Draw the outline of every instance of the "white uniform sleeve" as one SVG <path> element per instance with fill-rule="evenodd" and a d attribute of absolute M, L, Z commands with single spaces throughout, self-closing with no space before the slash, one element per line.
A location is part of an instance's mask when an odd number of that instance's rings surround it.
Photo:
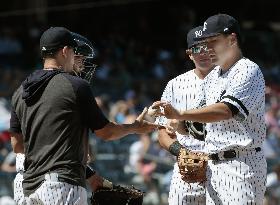
<path fill-rule="evenodd" d="M 238 71 L 233 77 L 225 93 L 221 98 L 221 102 L 227 102 L 233 105 L 237 108 L 239 112 L 235 117 L 235 119 L 241 121 L 245 120 L 250 113 L 254 110 L 264 97 L 265 93 L 265 84 L 263 76 L 258 66 L 255 64 L 251 66 L 247 66 L 247 68 L 243 68 Z"/>

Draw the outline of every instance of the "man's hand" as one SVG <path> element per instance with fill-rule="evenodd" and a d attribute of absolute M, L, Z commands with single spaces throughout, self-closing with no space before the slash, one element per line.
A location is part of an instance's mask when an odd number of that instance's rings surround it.
<path fill-rule="evenodd" d="M 176 138 L 176 132 L 182 135 L 188 135 L 189 133 L 185 128 L 184 121 L 180 121 L 175 119 L 169 119 L 168 118 L 167 123 L 165 126 L 166 131 L 169 135 L 170 137 L 175 138 Z"/>
<path fill-rule="evenodd" d="M 165 126 L 165 129 L 168 134 L 171 138 L 176 138 L 176 132 L 178 129 L 179 121 L 175 119 L 169 120 L 168 118 L 167 123 Z"/>
<path fill-rule="evenodd" d="M 155 101 L 157 102 L 154 102 L 150 108 L 150 109 L 154 110 L 153 112 L 155 116 L 164 116 L 169 119 L 176 119 L 180 120 L 181 115 L 179 111 L 174 108 L 170 103 L 159 101 Z M 163 110 L 160 109 L 162 108 Z"/>
<path fill-rule="evenodd" d="M 104 179 L 96 173 L 95 174 L 91 176 L 91 177 L 87 179 L 87 181 L 89 184 L 93 192 L 94 192 L 98 189 L 102 188 L 103 187 L 103 183 Z"/>
<path fill-rule="evenodd" d="M 144 118 L 147 112 L 147 108 L 145 108 L 141 114 L 137 117 L 133 123 L 125 124 L 118 124 L 113 122 L 109 122 L 106 126 L 98 130 L 94 130 L 95 134 L 99 137 L 105 140 L 114 140 L 119 139 L 127 135 L 132 134 L 144 134 L 152 132 L 158 128 L 162 127 L 160 126 L 155 124 L 144 120 Z"/>
<path fill-rule="evenodd" d="M 141 134 L 148 133 L 153 131 L 159 127 L 160 127 L 160 126 L 153 123 L 149 122 L 145 120 L 144 121 L 145 115 L 146 115 L 148 111 L 147 107 L 145 107 L 141 114 L 137 117 L 134 123 L 137 128 L 137 134 Z"/>

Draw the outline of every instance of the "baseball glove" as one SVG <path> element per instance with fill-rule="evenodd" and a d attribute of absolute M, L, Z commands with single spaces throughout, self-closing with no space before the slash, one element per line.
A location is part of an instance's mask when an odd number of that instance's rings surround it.
<path fill-rule="evenodd" d="M 183 180 L 188 183 L 201 183 L 205 181 L 206 181 L 206 172 L 208 157 L 206 154 L 197 152 L 192 152 L 184 148 L 181 148 L 178 156 L 177 159 L 179 169 L 182 179 Z"/>
<path fill-rule="evenodd" d="M 133 186 L 131 187 L 125 187 L 117 185 L 114 185 L 112 189 L 107 189 L 105 188 L 99 189 L 94 193 L 92 195 L 91 200 L 91 204 L 94 205 L 107 205 L 111 204 L 118 205 L 142 205 L 143 199 L 143 192 L 134 188 Z"/>

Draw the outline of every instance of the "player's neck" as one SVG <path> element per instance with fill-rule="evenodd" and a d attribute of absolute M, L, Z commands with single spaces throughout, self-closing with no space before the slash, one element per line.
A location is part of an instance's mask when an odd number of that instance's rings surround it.
<path fill-rule="evenodd" d="M 229 60 L 228 61 L 224 61 L 226 62 L 222 65 L 221 66 L 222 72 L 224 73 L 226 72 L 232 67 L 242 58 L 243 58 L 243 54 L 242 54 L 241 50 L 236 50 L 238 51 L 229 52 L 227 57 L 225 57 Z"/>
<path fill-rule="evenodd" d="M 44 66 L 44 70 L 49 70 L 62 69 L 62 66 L 54 59 L 45 59 Z"/>
<path fill-rule="evenodd" d="M 200 70 L 202 69 L 196 68 L 195 67 L 194 72 L 197 76 L 199 79 L 204 79 L 207 75 L 209 72 L 204 71 Z"/>

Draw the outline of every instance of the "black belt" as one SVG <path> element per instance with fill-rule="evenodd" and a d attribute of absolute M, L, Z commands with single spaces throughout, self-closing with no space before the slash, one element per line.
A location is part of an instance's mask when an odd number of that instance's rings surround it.
<path fill-rule="evenodd" d="M 225 160 L 234 158 L 238 155 L 237 154 L 235 150 L 229 150 L 227 151 L 223 151 L 223 158 L 225 159 L 220 159 L 218 153 L 213 154 L 209 154 L 209 156 L 208 156 L 210 160 L 214 160 L 217 161 L 227 159 Z M 261 151 L 261 149 L 262 148 L 258 147 L 256 148 L 255 149 L 256 153 L 257 152 Z"/>

